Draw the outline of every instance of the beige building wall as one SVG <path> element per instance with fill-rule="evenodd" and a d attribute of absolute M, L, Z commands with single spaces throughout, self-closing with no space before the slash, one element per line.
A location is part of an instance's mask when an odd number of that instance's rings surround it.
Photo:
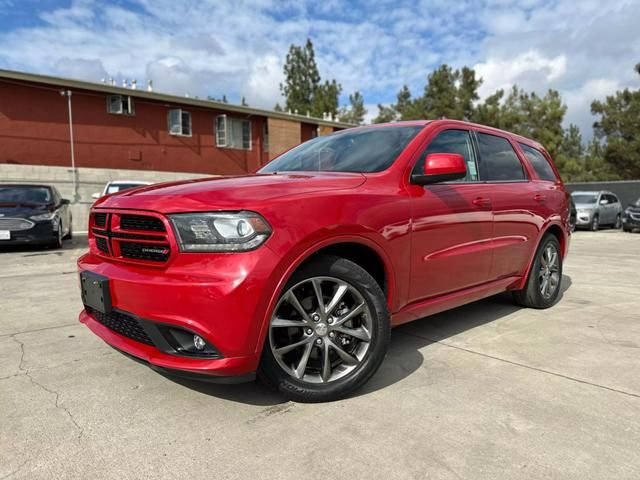
<path fill-rule="evenodd" d="M 328 135 L 334 132 L 334 130 L 332 127 L 320 125 L 318 128 L 318 135 L 321 136 Z"/>
<path fill-rule="evenodd" d="M 272 118 L 268 118 L 269 146 L 269 159 L 271 160 L 281 153 L 301 143 L 301 124 L 298 122 Z"/>

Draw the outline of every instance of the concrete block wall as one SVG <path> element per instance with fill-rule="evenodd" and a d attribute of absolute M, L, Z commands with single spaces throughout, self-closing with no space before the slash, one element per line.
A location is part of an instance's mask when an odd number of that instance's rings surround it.
<path fill-rule="evenodd" d="M 75 232 L 83 232 L 87 230 L 88 214 L 93 201 L 92 194 L 96 192 L 102 192 L 106 183 L 115 180 L 132 180 L 149 181 L 154 183 L 205 177 L 205 175 L 174 172 L 168 172 L 90 168 L 77 168 L 76 173 L 76 192 L 73 187 L 73 169 L 64 167 L 40 166 L 9 164 L 0 164 L 0 183 L 28 183 L 52 185 L 56 187 L 64 197 L 70 200 Z"/>

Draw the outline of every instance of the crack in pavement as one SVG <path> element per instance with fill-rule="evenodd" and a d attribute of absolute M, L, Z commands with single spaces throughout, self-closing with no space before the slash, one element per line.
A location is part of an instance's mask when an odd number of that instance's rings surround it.
<path fill-rule="evenodd" d="M 61 394 L 58 392 L 40 383 L 33 378 L 28 368 L 24 368 L 25 344 L 16 337 L 17 333 L 10 337 L 20 346 L 21 352 L 21 356 L 18 368 L 29 379 L 31 383 L 39 387 L 43 390 L 55 396 L 55 407 L 65 412 L 74 426 L 78 433 L 77 438 L 79 442 L 84 434 L 84 428 L 79 425 L 73 415 L 68 408 L 61 404 L 60 401 Z"/>
<path fill-rule="evenodd" d="M 40 328 L 31 330 L 4 334 L 0 334 L 0 338 L 9 337 L 14 337 L 15 335 L 19 335 L 37 332 L 48 330 L 57 329 L 72 326 L 81 324 L 78 321 L 73 323 L 60 325 Z"/>
<path fill-rule="evenodd" d="M 26 459 L 13 471 L 0 478 L 0 480 L 4 480 L 9 478 L 19 473 L 22 468 L 28 463 L 28 459 Z"/>
<path fill-rule="evenodd" d="M 584 380 L 548 370 L 532 366 L 480 352 L 440 341 L 418 334 L 397 330 L 394 332 L 409 336 L 422 339 L 435 344 L 439 344 L 443 346 L 480 356 L 527 369 L 554 376 L 582 384 L 591 386 L 613 392 L 640 399 L 640 394 L 630 392 Z"/>

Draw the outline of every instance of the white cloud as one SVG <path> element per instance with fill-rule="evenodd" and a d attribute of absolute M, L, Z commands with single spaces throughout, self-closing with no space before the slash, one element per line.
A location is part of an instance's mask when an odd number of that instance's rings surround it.
<path fill-rule="evenodd" d="M 480 92 L 484 96 L 516 83 L 525 89 L 543 93 L 549 88 L 559 89 L 569 108 L 566 119 L 587 127 L 593 122 L 588 109 L 594 95 L 603 96 L 606 88 L 640 87 L 633 65 L 640 60 L 640 0 L 621 0 L 605 3 L 595 0 L 487 0 L 480 2 L 469 0 L 370 1 L 362 3 L 340 0 L 317 3 L 310 0 L 132 0 L 128 3 L 75 0 L 65 7 L 32 6 L 34 20 L 22 27 L 1 21 L 12 11 L 7 0 L 0 0 L 0 45 L 0 67 L 76 77 L 96 81 L 105 76 L 136 78 L 140 84 L 152 76 L 156 90 L 202 97 L 227 95 L 233 102 L 245 96 L 250 104 L 271 109 L 280 98 L 281 67 L 290 44 L 303 44 L 308 36 L 313 39 L 322 77 L 335 78 L 344 86 L 342 102 L 347 103 L 348 94 L 356 90 L 363 92 L 371 118 L 377 114 L 376 103 L 392 103 L 401 85 L 408 84 L 414 94 L 421 94 L 427 74 L 443 62 L 458 67 L 471 64 L 485 80 Z"/>
<path fill-rule="evenodd" d="M 484 80 L 478 92 L 484 98 L 499 89 L 509 89 L 512 85 L 516 84 L 525 89 L 536 89 L 539 83 L 551 84 L 562 77 L 566 71 L 566 58 L 563 54 L 553 58 L 547 58 L 534 49 L 518 55 L 513 58 L 507 59 L 490 57 L 484 62 L 479 63 L 474 66 L 476 73 Z"/>

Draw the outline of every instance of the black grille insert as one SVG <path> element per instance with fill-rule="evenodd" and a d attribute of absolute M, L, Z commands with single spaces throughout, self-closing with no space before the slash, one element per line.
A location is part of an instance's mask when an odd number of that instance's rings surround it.
<path fill-rule="evenodd" d="M 107 240 L 105 238 L 101 237 L 95 237 L 96 247 L 101 251 L 105 253 L 109 253 L 108 244 Z"/>
<path fill-rule="evenodd" d="M 154 217 L 138 215 L 125 214 L 121 216 L 120 223 L 120 228 L 124 230 L 151 231 L 162 232 L 166 232 L 163 222 L 159 219 Z"/>
<path fill-rule="evenodd" d="M 157 262 L 165 262 L 169 259 L 170 253 L 170 249 L 169 245 L 140 243 L 126 242 L 120 242 L 120 249 L 122 257 L 133 259 Z"/>
<path fill-rule="evenodd" d="M 87 312 L 95 318 L 99 323 L 121 335 L 141 343 L 153 346 L 155 346 L 151 339 L 146 333 L 136 318 L 124 312 L 114 310 L 108 314 L 102 313 L 89 307 L 85 307 Z"/>
<path fill-rule="evenodd" d="M 94 216 L 94 224 L 99 227 L 103 227 L 103 229 L 106 225 L 107 218 L 107 214 L 105 213 L 95 213 Z"/>

